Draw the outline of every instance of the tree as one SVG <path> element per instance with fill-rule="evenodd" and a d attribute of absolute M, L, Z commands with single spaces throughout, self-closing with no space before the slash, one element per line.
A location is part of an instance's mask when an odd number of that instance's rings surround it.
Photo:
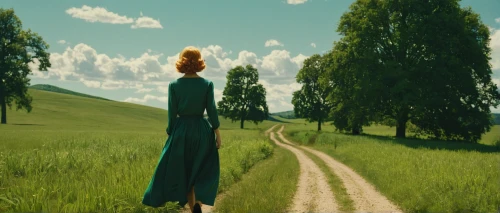
<path fill-rule="evenodd" d="M 491 73 L 489 39 L 489 30 L 481 21 L 478 15 L 469 8 L 460 8 L 459 0 L 358 0 L 350 6 L 350 10 L 342 15 L 337 31 L 343 36 L 333 49 L 347 51 L 347 54 L 339 55 L 337 60 L 347 65 L 349 75 L 344 75 L 353 79 L 347 86 L 338 88 L 340 93 L 345 92 L 347 88 L 354 88 L 359 92 L 352 94 L 352 100 L 362 107 L 371 109 L 365 117 L 383 119 L 393 119 L 396 123 L 396 137 L 405 137 L 407 121 L 415 124 L 422 132 L 433 135 L 440 139 L 478 141 L 483 133 L 491 129 L 490 107 L 498 106 L 500 98 L 496 85 L 491 81 Z"/>
<path fill-rule="evenodd" d="M 359 64 L 355 59 L 354 51 L 351 50 L 345 42 L 340 41 L 335 43 L 333 51 L 328 56 L 327 60 L 330 61 L 327 71 L 333 86 L 332 92 L 329 94 L 328 99 L 332 104 L 332 108 L 330 112 L 330 117 L 332 117 L 333 124 L 339 131 L 349 131 L 355 135 L 359 135 L 362 131 L 362 127 L 369 124 L 369 121 L 373 114 L 369 106 L 370 102 L 368 99 L 373 98 L 375 94 L 374 95 L 368 86 L 354 86 L 362 84 L 354 74 L 356 69 L 362 69 L 363 64 Z"/>
<path fill-rule="evenodd" d="M 321 124 L 325 122 L 331 108 L 332 104 L 327 98 L 332 90 L 326 70 L 328 65 L 325 56 L 320 56 L 319 54 L 315 54 L 304 61 L 303 66 L 299 71 L 295 80 L 302 85 L 301 89 L 293 93 L 292 103 L 294 106 L 294 110 L 295 116 L 304 118 L 310 122 L 318 122 L 318 131 L 321 131 Z"/>
<path fill-rule="evenodd" d="M 223 92 L 223 96 L 222 100 L 218 102 L 219 113 L 226 118 L 230 118 L 233 122 L 239 120 L 241 123 L 239 128 L 244 129 L 244 121 L 247 120 L 252 121 L 256 124 L 268 118 L 269 113 L 266 101 L 266 91 L 262 84 L 257 83 L 259 77 L 257 69 L 248 64 L 246 67 L 240 66 L 235 67 L 228 72 L 226 85 Z"/>
<path fill-rule="evenodd" d="M 20 20 L 14 13 L 13 9 L 7 10 L 0 8 L 0 91 L 1 119 L 2 124 L 7 124 L 7 107 L 12 108 L 12 102 L 15 102 L 17 110 L 26 109 L 29 113 L 32 109 L 32 97 L 27 93 L 30 82 L 28 75 L 32 73 L 29 64 L 34 62 L 39 63 L 38 70 L 46 71 L 51 65 L 49 61 L 50 54 L 45 51 L 49 48 L 49 45 L 43 41 L 42 37 L 28 29 L 27 31 L 22 30 L 22 24 Z"/>

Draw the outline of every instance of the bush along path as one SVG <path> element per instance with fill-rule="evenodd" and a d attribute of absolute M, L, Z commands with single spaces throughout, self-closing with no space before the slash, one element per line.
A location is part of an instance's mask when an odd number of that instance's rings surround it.
<path fill-rule="evenodd" d="M 302 149 L 316 156 L 325 162 L 325 164 L 329 167 L 331 172 L 342 180 L 343 183 L 346 190 L 353 202 L 355 207 L 355 212 L 402 212 L 398 206 L 394 204 L 384 196 L 377 191 L 376 188 L 355 172 L 350 168 L 334 159 L 330 156 L 322 152 L 303 146 L 296 146 L 285 138 L 282 134 L 284 126 L 276 133 L 285 146 L 295 150 L 295 152 L 303 152 Z M 280 143 L 275 139 L 273 134 L 271 134 L 271 137 L 276 143 Z M 331 197 L 327 194 L 319 194 L 325 197 Z M 332 201 L 326 203 L 336 203 L 333 199 Z M 301 149 L 294 148 L 291 146 L 299 147 Z M 299 180 L 299 188 L 301 183 Z M 329 188 L 327 184 L 325 188 Z M 331 205 L 335 207 L 335 204 Z M 301 161 L 299 157 L 299 162 Z"/>

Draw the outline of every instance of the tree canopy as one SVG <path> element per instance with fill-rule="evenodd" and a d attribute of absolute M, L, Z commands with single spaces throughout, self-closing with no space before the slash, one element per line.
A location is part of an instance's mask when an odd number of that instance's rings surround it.
<path fill-rule="evenodd" d="M 46 50 L 50 47 L 38 34 L 29 30 L 23 30 L 21 21 L 14 13 L 14 9 L 4 9 L 0 8 L 0 103 L 2 111 L 1 120 L 2 125 L 7 123 L 6 107 L 12 107 L 13 101 L 16 105 L 17 110 L 22 109 L 26 109 L 29 113 L 32 109 L 32 97 L 27 93 L 30 81 L 28 75 L 32 73 L 29 64 L 34 62 L 38 63 L 38 69 L 45 72 L 51 65 L 49 61 L 50 54 Z"/>
<path fill-rule="evenodd" d="M 265 120 L 268 118 L 269 114 L 268 106 L 266 100 L 266 91 L 262 84 L 258 84 L 259 77 L 257 69 L 250 65 L 244 66 L 237 66 L 230 70 L 226 76 L 227 80 L 225 88 L 224 88 L 222 100 L 218 102 L 219 113 L 226 118 L 229 118 L 233 121 L 241 121 L 240 128 L 244 129 L 244 120 L 252 121 L 256 124 Z"/>
<path fill-rule="evenodd" d="M 492 125 L 490 107 L 498 106 L 500 98 L 497 87 L 491 80 L 490 50 L 489 43 L 490 39 L 488 27 L 482 23 L 478 15 L 469 8 L 461 8 L 458 0 L 358 0 L 350 6 L 350 10 L 342 15 L 337 31 L 343 36 L 334 46 L 332 58 L 334 65 L 330 75 L 334 84 L 333 102 L 335 103 L 334 111 L 338 116 L 334 116 L 334 123 L 341 124 L 345 127 L 365 125 L 370 121 L 377 121 L 391 119 L 396 122 L 396 137 L 405 137 L 407 123 L 411 122 L 423 133 L 432 135 L 440 139 L 478 141 L 483 133 L 489 131 Z"/>
<path fill-rule="evenodd" d="M 322 130 L 320 125 L 326 121 L 332 104 L 327 98 L 332 90 L 328 76 L 327 70 L 328 62 L 324 57 L 318 54 L 315 54 L 305 60 L 302 67 L 299 71 L 296 77 L 296 81 L 302 85 L 301 89 L 293 93 L 292 102 L 294 109 L 295 116 L 304 118 L 310 122 L 318 122 L 318 131 Z"/>

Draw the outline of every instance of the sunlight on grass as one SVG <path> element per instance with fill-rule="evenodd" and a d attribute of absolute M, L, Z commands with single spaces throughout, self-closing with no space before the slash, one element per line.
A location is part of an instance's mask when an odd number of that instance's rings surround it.
<path fill-rule="evenodd" d="M 376 186 L 382 193 L 402 207 L 404 211 L 413 212 L 454 212 L 461 211 L 484 212 L 496 212 L 500 206 L 500 181 L 500 149 L 487 145 L 404 139 L 395 139 L 390 137 L 372 136 L 355 136 L 326 132 L 318 135 L 316 140 L 311 146 L 328 154 L 352 168 Z M 314 131 L 304 131 L 304 125 L 286 125 L 285 134 L 295 142 L 306 145 L 311 144 L 308 138 L 318 133 Z"/>

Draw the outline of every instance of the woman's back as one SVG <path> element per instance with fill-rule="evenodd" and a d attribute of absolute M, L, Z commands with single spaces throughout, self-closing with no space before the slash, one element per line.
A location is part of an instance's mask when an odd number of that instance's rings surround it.
<path fill-rule="evenodd" d="M 199 115 L 203 114 L 207 106 L 207 96 L 209 88 L 211 81 L 207 80 L 203 78 L 180 78 L 170 83 L 169 93 L 173 93 L 173 97 L 178 106 L 177 111 L 178 115 Z"/>
<path fill-rule="evenodd" d="M 167 133 L 170 134 L 172 129 L 171 125 L 174 125 L 178 115 L 181 116 L 187 115 L 188 116 L 202 116 L 206 108 L 210 123 L 214 129 L 219 128 L 219 122 L 214 97 L 214 89 L 213 82 L 200 77 L 195 78 L 179 78 L 169 84 L 168 95 L 168 107 L 169 125 L 167 129 Z"/>

